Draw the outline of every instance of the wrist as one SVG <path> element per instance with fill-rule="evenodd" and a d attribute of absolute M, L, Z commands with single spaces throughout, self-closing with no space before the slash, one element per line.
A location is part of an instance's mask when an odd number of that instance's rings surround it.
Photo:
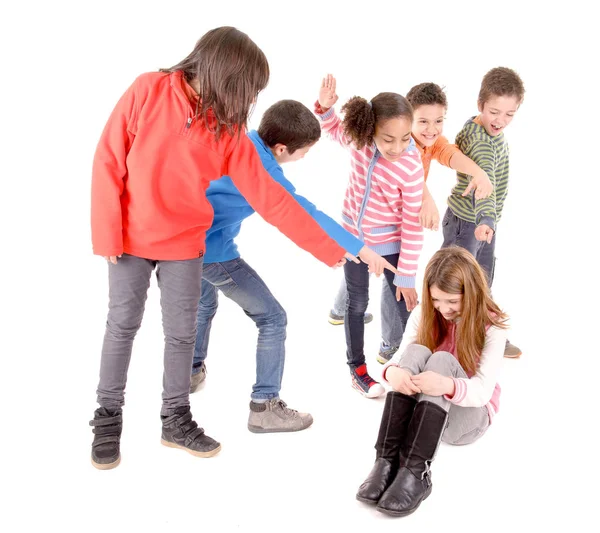
<path fill-rule="evenodd" d="M 453 379 L 449 377 L 447 379 L 446 386 L 446 390 L 445 394 L 448 396 L 452 397 L 454 395 L 455 391 L 455 384 Z"/>

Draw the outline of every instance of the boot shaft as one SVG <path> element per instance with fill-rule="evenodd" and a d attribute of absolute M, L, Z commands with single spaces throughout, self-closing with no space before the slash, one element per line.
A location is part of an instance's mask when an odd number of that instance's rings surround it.
<path fill-rule="evenodd" d="M 429 467 L 435 456 L 446 426 L 448 414 L 443 408 L 434 403 L 427 401 L 420 401 L 416 406 L 409 424 L 405 441 L 401 451 L 400 463 L 411 470 L 415 476 L 422 477 Z"/>
<path fill-rule="evenodd" d="M 387 393 L 378 436 L 375 448 L 377 452 L 376 459 L 384 458 L 390 461 L 395 461 L 401 449 L 406 437 L 409 423 L 413 415 L 413 412 L 417 403 L 415 397 L 406 395 L 395 391 L 392 391 Z"/>

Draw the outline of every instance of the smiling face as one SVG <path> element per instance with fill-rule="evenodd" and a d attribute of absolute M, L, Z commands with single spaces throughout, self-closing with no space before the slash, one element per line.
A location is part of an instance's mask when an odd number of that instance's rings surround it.
<path fill-rule="evenodd" d="M 483 126 L 488 134 L 493 137 L 499 135 L 509 125 L 518 109 L 519 103 L 516 96 L 493 96 L 484 103 L 478 105 L 480 113 L 480 119 Z"/>
<path fill-rule="evenodd" d="M 432 146 L 443 132 L 443 125 L 446 112 L 446 108 L 439 104 L 433 104 L 429 105 L 420 105 L 414 111 L 414 118 L 413 122 L 412 135 L 416 142 L 423 148 Z"/>
<path fill-rule="evenodd" d="M 402 116 L 382 121 L 377 123 L 375 130 L 374 141 L 378 150 L 387 161 L 394 162 L 399 160 L 404 150 L 408 147 L 410 140 L 412 124 L 409 118 Z"/>
<path fill-rule="evenodd" d="M 462 294 L 452 294 L 441 291 L 434 283 L 429 289 L 433 306 L 446 320 L 451 321 L 455 320 L 460 317 L 462 309 Z"/>

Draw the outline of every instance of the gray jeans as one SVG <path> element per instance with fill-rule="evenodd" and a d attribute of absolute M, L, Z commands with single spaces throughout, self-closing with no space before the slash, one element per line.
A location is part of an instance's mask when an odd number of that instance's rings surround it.
<path fill-rule="evenodd" d="M 196 337 L 196 318 L 201 289 L 203 258 L 177 261 L 155 261 L 124 254 L 118 261 L 116 265 L 109 263 L 109 309 L 102 351 L 97 401 L 101 406 L 111 410 L 121 408 L 124 403 L 124 394 L 134 338 L 142 321 L 152 271 L 156 268 L 156 275 L 161 294 L 162 319 L 165 339 L 163 385 L 163 403 L 161 414 L 166 416 L 174 413 L 176 407 L 189 405 L 190 377 Z"/>
<path fill-rule="evenodd" d="M 489 427 L 489 415 L 486 407 L 462 407 L 453 404 L 442 396 L 431 396 L 420 394 L 417 401 L 429 401 L 438 405 L 448 412 L 448 423 L 442 437 L 443 441 L 449 444 L 456 445 L 470 444 L 480 438 Z M 432 371 L 442 375 L 457 378 L 468 378 L 458 361 L 451 353 L 442 351 L 433 353 L 426 347 L 418 344 L 413 344 L 408 346 L 401 359 L 399 366 L 414 375 L 427 371 Z"/>

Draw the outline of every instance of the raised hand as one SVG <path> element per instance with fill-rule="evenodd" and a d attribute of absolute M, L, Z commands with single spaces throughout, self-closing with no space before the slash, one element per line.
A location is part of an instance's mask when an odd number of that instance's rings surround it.
<path fill-rule="evenodd" d="M 336 91 L 336 80 L 331 74 L 327 74 L 326 78 L 323 78 L 321 86 L 319 92 L 319 99 L 318 97 L 319 105 L 324 109 L 328 109 L 332 107 L 337 102 L 338 98 Z"/>

